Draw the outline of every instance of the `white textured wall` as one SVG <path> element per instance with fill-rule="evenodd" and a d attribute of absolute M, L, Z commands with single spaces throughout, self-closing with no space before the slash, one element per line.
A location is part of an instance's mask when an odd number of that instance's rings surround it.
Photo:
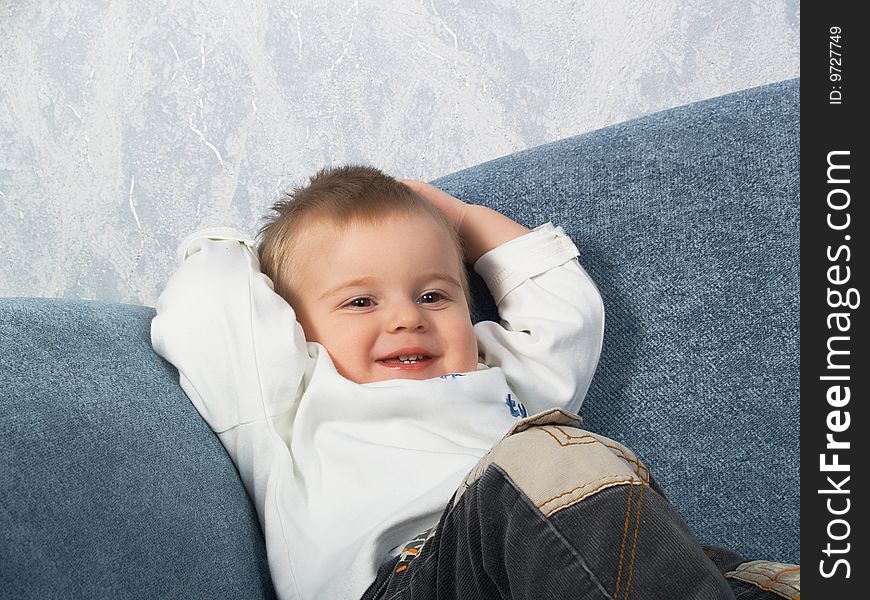
<path fill-rule="evenodd" d="M 254 231 L 263 212 L 283 190 L 325 164 L 364 160 L 396 175 L 429 179 L 509 153 L 680 104 L 799 75 L 799 5 L 797 0 L 686 0 L 541 2 L 409 0 L 255 2 L 251 0 L 130 0 L 7 1 L 0 4 L 0 296 L 57 296 L 152 304 L 173 267 L 177 240 L 204 225 L 227 224 Z"/>

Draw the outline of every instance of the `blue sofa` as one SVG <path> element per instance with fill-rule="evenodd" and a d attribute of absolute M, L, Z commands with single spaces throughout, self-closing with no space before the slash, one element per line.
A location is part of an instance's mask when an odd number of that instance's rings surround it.
<path fill-rule="evenodd" d="M 581 261 L 600 287 L 607 314 L 603 355 L 582 411 L 586 427 L 631 446 L 649 467 L 702 542 L 728 546 L 744 555 L 799 564 L 799 193 L 799 84 L 793 80 L 744 91 L 663 112 L 508 156 L 442 178 L 433 182 L 467 201 L 486 203 L 529 225 L 550 220 L 563 225 L 582 251 Z M 52 299 L 0 298 L 0 596 L 12 598 L 273 598 L 258 518 L 226 453 L 179 388 L 176 371 L 151 350 L 149 334 L 152 307 Z M 480 281 L 475 278 L 476 319 L 496 317 Z"/>

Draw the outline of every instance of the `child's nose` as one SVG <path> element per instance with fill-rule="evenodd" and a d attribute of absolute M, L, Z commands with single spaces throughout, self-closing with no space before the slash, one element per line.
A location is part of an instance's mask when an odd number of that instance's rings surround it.
<path fill-rule="evenodd" d="M 427 322 L 422 311 L 416 303 L 403 303 L 395 308 L 388 322 L 388 329 L 391 331 L 425 331 L 427 327 Z"/>

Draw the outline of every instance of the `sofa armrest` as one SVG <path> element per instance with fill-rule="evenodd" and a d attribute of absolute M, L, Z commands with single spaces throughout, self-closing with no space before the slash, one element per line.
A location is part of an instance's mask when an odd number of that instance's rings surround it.
<path fill-rule="evenodd" d="M 152 351 L 149 334 L 154 308 L 59 299 L 0 299 L 0 415 L 0 596 L 11 598 L 116 598 L 215 597 L 274 598 L 256 513 L 227 454 L 179 387 L 177 371 Z"/>

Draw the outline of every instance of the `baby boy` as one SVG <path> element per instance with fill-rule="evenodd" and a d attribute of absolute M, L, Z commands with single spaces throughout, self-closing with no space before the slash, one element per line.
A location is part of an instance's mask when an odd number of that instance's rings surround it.
<path fill-rule="evenodd" d="M 264 531 L 272 580 L 281 599 L 427 597 L 437 588 L 442 597 L 588 597 L 617 592 L 632 576 L 639 587 L 662 572 L 659 564 L 644 571 L 634 559 L 642 544 L 626 554 L 627 507 L 638 506 L 651 482 L 645 469 L 624 446 L 574 428 L 580 420 L 560 409 L 578 411 L 597 364 L 603 333 L 603 306 L 595 286 L 576 260 L 577 250 L 561 229 L 548 224 L 531 231 L 488 207 L 466 204 L 427 183 L 395 180 L 372 168 L 351 166 L 323 170 L 276 205 L 255 252 L 253 239 L 228 228 L 196 232 L 179 246 L 180 266 L 159 298 L 151 335 L 155 349 L 178 368 L 182 387 L 229 452 L 254 502 Z M 663 499 L 648 491 L 646 514 L 658 515 L 680 557 L 680 568 L 669 566 L 669 581 L 690 597 L 729 597 L 726 583 Z M 465 261 L 483 277 L 499 309 L 500 322 L 471 323 Z M 587 556 L 576 557 L 587 539 L 615 540 Z M 670 562 L 661 542 L 652 541 L 654 552 Z M 600 506 L 582 501 L 592 495 L 601 499 Z"/>

